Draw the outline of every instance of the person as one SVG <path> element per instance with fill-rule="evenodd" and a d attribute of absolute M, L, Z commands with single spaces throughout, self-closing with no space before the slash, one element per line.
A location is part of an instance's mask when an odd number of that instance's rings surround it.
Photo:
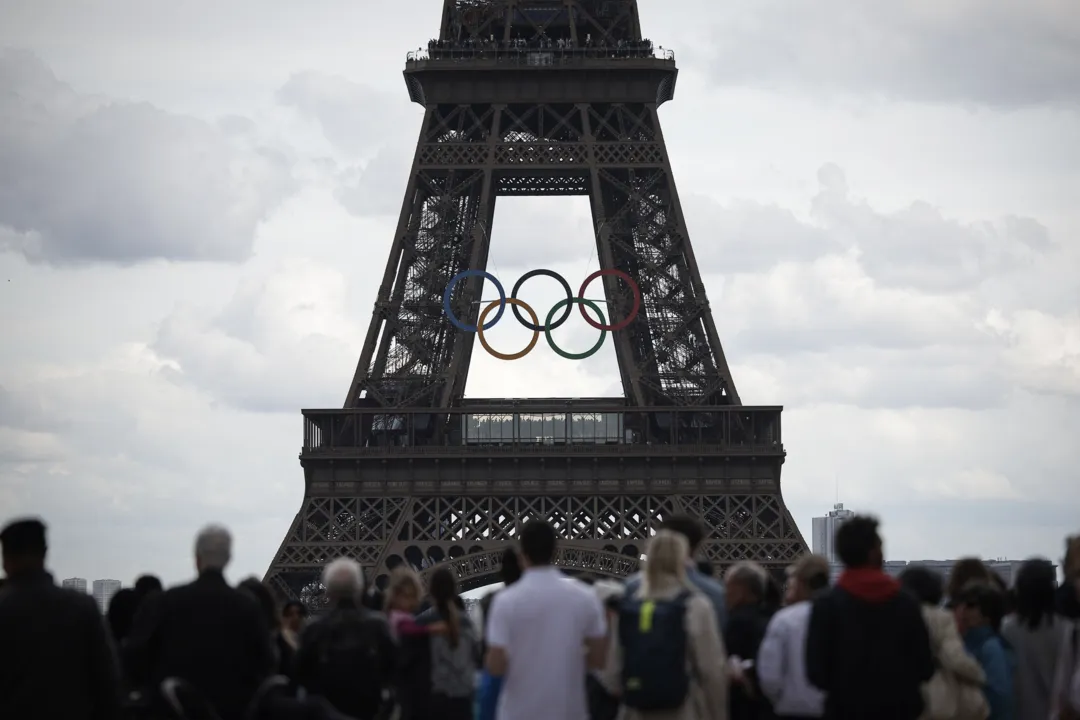
<path fill-rule="evenodd" d="M 830 567 L 826 558 L 813 554 L 801 557 L 788 569 L 788 580 L 785 591 L 785 607 L 771 617 L 757 655 L 756 664 L 757 680 L 762 693 L 770 700 L 778 720 L 822 717 L 824 710 L 824 695 L 810 684 L 806 677 L 805 660 L 806 638 L 813 598 L 829 587 Z"/>
<path fill-rule="evenodd" d="M 1074 621 L 1080 621 L 1080 592 L 1076 589 L 1080 580 L 1080 535 L 1067 537 L 1065 543 L 1066 547 L 1062 565 L 1064 581 L 1058 589 L 1055 600 L 1056 610 L 1059 615 Z"/>
<path fill-rule="evenodd" d="M 835 546 L 844 568 L 835 586 L 813 601 L 807 635 L 806 668 L 809 682 L 826 694 L 825 717 L 834 720 L 873 718 L 877 720 L 916 720 L 923 711 L 922 685 L 930 680 L 935 670 L 928 632 L 918 600 L 902 590 L 898 582 L 883 572 L 883 547 L 876 518 L 857 515 L 840 525 L 835 534 Z"/>
<path fill-rule="evenodd" d="M 727 623 L 727 605 L 724 586 L 710 575 L 705 574 L 699 570 L 694 560 L 707 536 L 705 527 L 701 521 L 690 515 L 681 514 L 671 516 L 665 519 L 658 529 L 670 530 L 684 536 L 688 543 L 690 556 L 688 560 L 687 577 L 688 581 L 709 598 L 715 610 L 718 628 L 723 632 Z M 631 595 L 636 591 L 642 580 L 642 574 L 638 573 L 628 579 L 626 592 Z"/>
<path fill-rule="evenodd" d="M 157 689 L 165 678 L 179 677 L 190 683 L 224 720 L 243 719 L 256 690 L 275 668 L 269 628 L 255 600 L 247 594 L 229 586 L 223 572 L 231 559 L 232 541 L 230 533 L 221 526 L 209 525 L 197 534 L 194 550 L 197 577 L 193 582 L 149 595 L 138 610 L 124 652 L 125 668 L 136 687 Z"/>
<path fill-rule="evenodd" d="M 364 592 L 364 575 L 358 563 L 350 558 L 338 558 L 324 568 L 322 581 L 329 604 L 328 613 L 312 622 L 302 631 L 294 665 L 295 683 L 314 696 L 325 699 L 338 711 L 359 720 L 372 720 L 388 709 L 391 702 L 390 694 L 396 674 L 397 652 L 386 620 L 381 615 L 362 606 L 361 602 Z"/>
<path fill-rule="evenodd" d="M 122 588 L 110 599 L 106 614 L 106 619 L 117 647 L 122 645 L 130 632 L 131 627 L 140 604 L 141 599 L 136 590 L 129 588 Z"/>
<path fill-rule="evenodd" d="M 0 599 L 0 718 L 62 718 L 66 720 L 117 720 L 122 709 L 118 660 L 103 618 L 94 600 L 86 594 L 58 587 L 45 568 L 47 549 L 45 524 L 35 518 L 13 521 L 0 532 L 3 567 L 7 578 Z"/>
<path fill-rule="evenodd" d="M 308 616 L 307 607 L 300 600 L 290 600 L 284 604 L 281 613 L 280 625 L 282 638 L 295 650 L 298 645 L 299 636 Z"/>
<path fill-rule="evenodd" d="M 999 635 L 999 631 L 1004 613 L 1005 599 L 997 588 L 989 582 L 975 581 L 962 588 L 953 600 L 955 619 L 967 652 L 978 661 L 986 676 L 983 691 L 990 709 L 988 720 L 1014 720 L 1013 692 L 1013 658 L 1009 648 Z"/>
<path fill-rule="evenodd" d="M 985 720 L 989 713 L 989 707 L 981 689 L 986 679 L 981 666 L 965 649 L 952 614 L 941 606 L 944 593 L 944 583 L 939 574 L 923 566 L 909 566 L 901 574 L 899 579 L 902 587 L 920 602 L 925 624 L 928 629 L 932 652 L 937 668 L 931 680 L 923 686 L 924 708 L 921 720 L 936 720 L 943 717 L 952 720 Z"/>
<path fill-rule="evenodd" d="M 1057 665 L 1051 698 L 1051 717 L 1055 720 L 1080 720 L 1080 624 L 1072 622 L 1063 641 Z M 1071 606 L 1071 601 L 1062 591 L 1072 594 L 1073 600 L 1080 600 L 1080 543 L 1080 535 L 1067 541 L 1068 548 L 1067 557 L 1069 561 L 1065 563 L 1065 580 L 1058 592 L 1056 600 L 1058 610 L 1068 611 Z"/>
<path fill-rule="evenodd" d="M 553 526 L 544 520 L 531 520 L 520 530 L 519 539 L 525 572 L 518 582 L 502 591 L 492 607 L 488 626 L 486 668 L 491 675 L 505 678 L 498 702 L 498 720 L 586 720 L 588 713 L 585 688 L 586 670 L 604 668 L 607 633 L 604 611 L 594 592 L 582 583 L 568 581 L 552 564 L 556 553 L 557 537 Z"/>
<path fill-rule="evenodd" d="M 504 584 L 504 589 L 487 593 L 480 601 L 481 617 L 481 655 L 486 657 L 487 647 L 487 639 L 486 624 L 491 615 L 491 611 L 495 598 L 506 588 L 520 580 L 522 573 L 519 555 L 515 548 L 507 547 L 501 556 L 500 576 Z M 502 678 L 493 676 L 482 667 L 475 712 L 477 720 L 495 720 L 499 696 L 501 692 Z"/>
<path fill-rule="evenodd" d="M 991 571 L 982 560 L 976 557 L 964 557 L 954 562 L 949 574 L 946 591 L 947 601 L 951 604 L 953 600 L 965 586 L 973 582 L 982 582 L 989 583 L 993 582 Z"/>
<path fill-rule="evenodd" d="M 1047 559 L 1031 559 L 1021 565 L 1015 584 L 1015 612 L 1003 621 L 1001 635 L 1011 648 L 1016 658 L 1015 693 L 1015 711 L 1018 718 L 1049 718 L 1051 710 L 1051 696 L 1058 663 L 1068 631 L 1070 623 L 1055 613 L 1056 585 L 1056 570 Z"/>
<path fill-rule="evenodd" d="M 238 586 L 238 589 L 249 594 L 257 603 L 263 614 L 265 623 L 270 632 L 270 636 L 274 655 L 274 669 L 273 674 L 292 679 L 295 656 L 295 649 L 285 638 L 281 630 L 277 604 L 270 590 L 262 581 L 255 577 L 244 579 Z"/>
<path fill-rule="evenodd" d="M 432 637 L 430 645 L 431 663 L 431 695 L 428 706 L 428 716 L 454 720 L 472 720 L 476 675 L 480 662 L 478 634 L 465 611 L 464 604 L 458 593 L 457 582 L 449 568 L 441 567 L 432 572 L 429 583 L 429 593 L 434 607 L 417 617 L 417 622 L 423 625 L 441 622 L 445 624 L 446 632 Z"/>
<path fill-rule="evenodd" d="M 687 579 L 689 544 L 683 535 L 661 529 L 648 541 L 643 578 L 633 596 L 624 598 L 612 632 L 618 636 L 611 668 L 624 705 L 622 720 L 725 720 L 728 716 L 728 680 L 726 676 L 727 658 L 711 601 Z"/>
<path fill-rule="evenodd" d="M 756 671 L 756 659 L 769 619 L 765 605 L 768 576 L 764 568 L 753 562 L 739 562 L 729 568 L 724 575 L 726 600 L 728 613 L 727 624 L 722 633 L 725 646 L 732 661 L 732 686 L 729 698 L 731 720 L 761 720 L 773 716 L 768 698 L 760 692 Z"/>

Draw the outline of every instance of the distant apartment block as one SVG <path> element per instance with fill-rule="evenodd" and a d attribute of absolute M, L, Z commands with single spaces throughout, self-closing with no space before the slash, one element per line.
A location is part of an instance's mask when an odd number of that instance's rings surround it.
<path fill-rule="evenodd" d="M 92 592 L 94 598 L 101 612 L 105 613 L 112 598 L 121 588 L 121 582 L 113 579 L 100 579 L 93 581 Z"/>
<path fill-rule="evenodd" d="M 62 587 L 65 588 L 75 590 L 86 594 L 88 587 L 88 581 L 84 578 L 69 578 L 62 581 Z"/>
<path fill-rule="evenodd" d="M 942 576 L 943 580 L 947 583 L 955 560 L 921 560 L 917 561 L 886 561 L 883 568 L 886 573 L 897 578 L 906 568 L 920 566 L 933 570 Z M 1001 577 L 1007 587 L 1013 587 L 1016 575 L 1024 561 L 996 559 L 983 561 L 986 566 Z M 843 569 L 839 563 L 833 563 L 831 567 L 832 575 L 834 581 L 838 578 Z"/>
<path fill-rule="evenodd" d="M 838 559 L 835 554 L 834 541 L 836 530 L 841 523 L 856 515 L 853 511 L 845 509 L 842 503 L 837 503 L 829 513 L 821 517 L 814 517 L 812 527 L 812 552 L 827 558 L 830 563 L 837 563 Z"/>

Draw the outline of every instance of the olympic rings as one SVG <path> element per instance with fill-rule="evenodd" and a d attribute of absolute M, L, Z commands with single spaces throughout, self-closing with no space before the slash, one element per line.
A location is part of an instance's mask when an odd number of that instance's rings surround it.
<path fill-rule="evenodd" d="M 506 354 L 493 350 L 487 342 L 483 334 L 485 317 L 496 307 L 505 308 L 505 304 L 509 304 L 514 307 L 521 307 L 529 314 L 535 327 L 538 319 L 533 309 L 524 302 L 512 297 L 506 299 L 504 304 L 500 301 L 492 301 L 481 313 L 479 320 L 479 328 L 477 332 L 477 337 L 486 351 L 493 356 L 502 360 L 514 360 L 522 358 L 532 351 L 539 338 L 539 330 L 534 330 L 532 339 L 524 349 L 518 353 Z M 548 337 L 550 343 L 550 333 Z"/>
<path fill-rule="evenodd" d="M 482 270 L 466 270 L 454 276 L 448 284 L 444 292 L 443 305 L 446 316 L 456 328 L 465 332 L 478 332 L 477 327 L 464 324 L 453 313 L 450 302 L 452 292 L 458 281 L 467 277 L 482 277 L 489 280 L 495 285 L 500 297 L 500 307 L 494 319 L 484 329 L 489 330 L 500 320 L 504 312 L 507 299 L 504 288 L 496 277 Z"/>
<path fill-rule="evenodd" d="M 600 350 L 606 338 L 607 331 L 602 329 L 598 340 L 593 347 L 582 353 L 575 354 L 564 351 L 555 344 L 550 331 L 555 327 L 550 321 L 561 306 L 566 305 L 569 311 L 572 304 L 581 304 L 583 313 L 586 305 L 590 308 L 604 321 L 604 315 L 598 305 L 590 300 L 577 297 L 569 297 L 560 301 L 553 306 L 548 315 L 545 324 L 545 337 L 552 350 L 562 357 L 572 360 L 580 360 L 590 357 Z"/>
<path fill-rule="evenodd" d="M 639 315 L 641 304 L 640 289 L 631 276 L 623 271 L 615 269 L 599 270 L 588 276 L 582 284 L 577 296 L 572 295 L 571 287 L 561 275 L 549 269 L 538 269 L 528 272 L 517 280 L 508 298 L 500 281 L 491 274 L 482 270 L 465 270 L 453 276 L 444 291 L 443 310 L 452 325 L 465 332 L 476 332 L 481 344 L 488 353 L 502 360 L 520 359 L 533 350 L 542 331 L 553 351 L 568 359 L 584 359 L 598 352 L 605 340 L 607 331 L 614 332 L 628 327 Z M 451 298 L 458 281 L 469 277 L 481 277 L 493 282 L 500 297 L 484 307 L 478 319 L 479 327 L 466 324 L 455 315 L 451 306 Z M 596 303 L 583 297 L 588 286 L 596 277 L 613 276 L 621 279 L 629 286 L 634 298 L 630 313 L 621 321 L 607 324 L 604 313 Z M 563 325 L 569 317 L 575 304 L 579 305 L 582 316 L 589 325 L 601 331 L 600 339 L 591 349 L 583 353 L 570 353 L 559 348 L 552 338 L 551 331 Z M 525 281 L 538 276 L 547 276 L 559 282 L 567 296 L 554 305 L 546 317 L 544 325 L 539 325 L 536 313 L 529 305 L 516 297 Z M 491 348 L 484 336 L 502 317 L 507 305 L 511 305 L 511 310 L 520 324 L 534 333 L 533 338 L 523 350 L 517 353 L 501 353 Z M 597 313 L 599 323 L 587 314 L 586 307 Z M 519 307 L 531 318 L 531 322 L 526 321 L 519 311 Z M 491 322 L 486 319 L 497 307 L 497 312 Z M 561 318 L 554 317 L 563 308 Z"/>
<path fill-rule="evenodd" d="M 640 310 L 641 298 L 639 288 L 633 279 L 625 272 L 615 269 L 598 270 L 586 278 L 579 290 L 578 297 L 583 298 L 587 287 L 593 280 L 599 277 L 608 275 L 622 278 L 633 291 L 634 301 L 631 311 L 622 322 L 606 326 L 597 323 L 585 313 L 585 304 L 581 304 L 580 311 L 582 316 L 588 324 L 597 329 L 614 332 L 626 328 L 637 316 Z"/>

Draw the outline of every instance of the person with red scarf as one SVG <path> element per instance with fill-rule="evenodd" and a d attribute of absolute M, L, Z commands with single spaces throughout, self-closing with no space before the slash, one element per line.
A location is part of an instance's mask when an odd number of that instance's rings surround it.
<path fill-rule="evenodd" d="M 836 533 L 835 548 L 845 568 L 835 587 L 815 600 L 811 612 L 806 645 L 806 666 L 808 681 L 826 695 L 824 718 L 828 720 L 917 720 L 923 709 L 922 684 L 930 680 L 935 670 L 929 635 L 918 600 L 902 590 L 898 581 L 883 572 L 883 551 L 876 518 L 856 516 L 842 524 Z"/>

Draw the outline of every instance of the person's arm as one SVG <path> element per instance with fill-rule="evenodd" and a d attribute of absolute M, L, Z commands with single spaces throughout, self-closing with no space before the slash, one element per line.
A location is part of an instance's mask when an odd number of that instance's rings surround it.
<path fill-rule="evenodd" d="M 778 621 L 778 617 L 774 616 L 769 623 L 759 649 L 755 664 L 758 683 L 760 690 L 774 704 L 781 697 L 787 673 L 784 641 L 786 628 Z"/>
<path fill-rule="evenodd" d="M 121 687 L 119 662 L 115 646 L 104 621 L 96 605 L 91 601 L 85 604 L 86 624 L 88 633 L 90 690 L 93 698 L 93 705 L 91 716 L 94 720 L 118 720 L 121 712 Z"/>
<path fill-rule="evenodd" d="M 491 616 L 487 624 L 487 648 L 485 660 L 485 666 L 489 674 L 494 677 L 503 677 L 506 673 L 509 662 L 509 648 L 512 619 L 509 615 L 508 605 L 503 598 L 499 603 L 493 603 L 491 610 Z"/>
<path fill-rule="evenodd" d="M 703 717 L 714 718 L 727 718 L 729 709 L 729 683 L 727 675 L 727 656 L 720 630 L 717 626 L 715 608 L 710 599 L 704 596 L 694 596 L 688 601 L 686 617 L 686 627 L 694 671 L 698 676 L 705 701 L 706 712 Z"/>
<path fill-rule="evenodd" d="M 602 603 L 594 593 L 589 592 L 587 596 L 587 602 L 585 606 L 586 620 L 585 645 L 587 649 L 587 669 L 592 670 L 601 670 L 605 668 L 607 657 L 607 627 L 606 614 Z"/>
<path fill-rule="evenodd" d="M 1004 717 L 1011 702 L 1012 686 L 1012 679 L 1003 649 L 1000 644 L 987 641 L 979 651 L 979 658 L 986 675 L 986 682 L 983 688 L 984 694 L 991 711 L 991 717 Z"/>
<path fill-rule="evenodd" d="M 807 678 L 810 684 L 827 694 L 832 689 L 829 649 L 835 640 L 832 636 L 831 619 L 831 597 L 826 595 L 813 601 L 808 628 L 805 655 L 805 663 Z"/>
<path fill-rule="evenodd" d="M 297 686 L 312 689 L 311 683 L 316 679 L 318 663 L 318 656 L 322 626 L 320 621 L 315 621 L 303 629 L 298 640 L 298 645 L 293 662 L 294 681 Z"/>

